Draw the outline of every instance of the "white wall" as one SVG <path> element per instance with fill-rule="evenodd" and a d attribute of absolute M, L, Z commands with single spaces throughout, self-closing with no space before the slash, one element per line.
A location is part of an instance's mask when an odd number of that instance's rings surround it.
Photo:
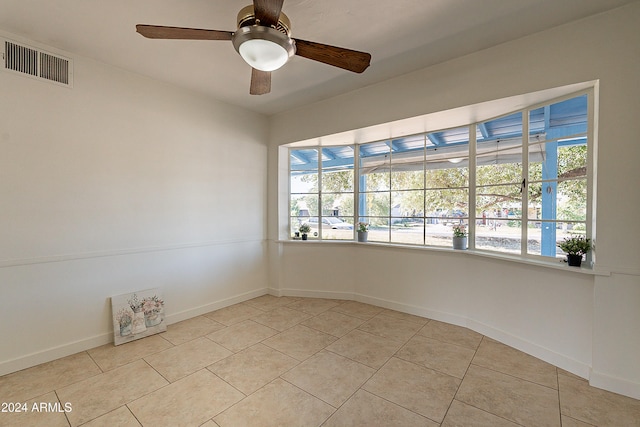
<path fill-rule="evenodd" d="M 266 292 L 266 186 L 267 148 L 264 136 L 269 128 L 265 117 L 81 57 L 74 56 L 75 70 L 73 90 L 6 72 L 0 72 L 0 337 L 0 374 L 111 341 L 110 296 L 155 287 L 163 288 L 169 323 Z"/>
<path fill-rule="evenodd" d="M 304 256 L 318 266 L 336 265 L 343 274 L 343 289 L 330 284 L 328 291 L 351 294 L 355 298 L 466 325 L 590 379 L 592 384 L 640 399 L 640 364 L 636 363 L 640 348 L 640 272 L 637 242 L 640 237 L 640 223 L 633 214 L 640 208 L 640 193 L 636 188 L 640 178 L 639 108 L 640 88 L 636 81 L 640 73 L 640 1 L 625 7 L 466 56 L 325 101 L 272 117 L 269 162 L 269 252 L 281 254 L 280 261 L 271 258 L 271 288 L 282 293 L 308 293 L 307 287 L 300 287 L 302 272 L 290 270 L 296 266 L 288 260 Z M 517 95 L 595 80 L 599 81 L 600 110 L 599 115 L 597 178 L 596 254 L 598 271 L 612 271 L 611 276 L 597 276 L 444 251 L 369 247 L 359 244 L 345 244 L 337 252 L 335 243 L 300 248 L 300 242 L 278 243 L 279 231 L 277 153 L 281 145 L 335 133 Z"/>

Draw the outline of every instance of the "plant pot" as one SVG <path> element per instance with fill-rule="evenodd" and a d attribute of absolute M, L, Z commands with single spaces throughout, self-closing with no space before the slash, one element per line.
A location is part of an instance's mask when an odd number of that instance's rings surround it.
<path fill-rule="evenodd" d="M 152 327 L 157 325 L 161 323 L 162 319 L 162 316 L 158 313 L 148 313 L 150 314 L 145 314 L 145 326 L 148 327 Z"/>
<path fill-rule="evenodd" d="M 302 240 L 308 240 L 308 235 L 305 233 L 303 233 L 302 236 Z"/>
<path fill-rule="evenodd" d="M 458 237 L 454 236 L 453 239 L 453 249 L 456 250 L 466 250 L 467 248 L 467 237 Z"/>
<path fill-rule="evenodd" d="M 357 241 L 360 242 L 367 242 L 368 240 L 368 231 L 363 232 L 359 231 L 357 233 Z"/>
<path fill-rule="evenodd" d="M 120 336 L 124 337 L 125 336 L 131 335 L 132 331 L 132 326 L 130 322 L 129 324 L 125 325 L 120 325 Z"/>
<path fill-rule="evenodd" d="M 582 255 L 571 254 L 567 254 L 567 261 L 569 266 L 580 267 L 581 265 L 582 259 Z"/>

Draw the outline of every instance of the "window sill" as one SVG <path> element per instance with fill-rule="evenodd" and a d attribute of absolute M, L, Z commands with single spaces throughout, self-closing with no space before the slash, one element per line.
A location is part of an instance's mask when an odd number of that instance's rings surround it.
<path fill-rule="evenodd" d="M 456 250 L 442 247 L 420 246 L 375 242 L 360 242 L 348 240 L 292 240 L 277 240 L 276 242 L 282 244 L 292 244 L 297 245 L 301 244 L 322 245 L 352 245 L 363 246 L 374 248 L 383 248 L 444 253 L 454 253 L 458 256 L 475 256 L 497 260 L 513 262 L 540 267 L 560 270 L 572 273 L 583 274 L 597 276 L 610 276 L 612 272 L 605 270 L 600 270 L 595 268 L 581 267 L 570 267 L 562 260 L 553 261 L 508 254 L 478 250 L 469 249 L 465 250 Z"/>

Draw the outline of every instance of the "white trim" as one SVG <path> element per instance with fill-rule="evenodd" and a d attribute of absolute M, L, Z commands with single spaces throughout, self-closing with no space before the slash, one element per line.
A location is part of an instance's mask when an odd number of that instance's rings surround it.
<path fill-rule="evenodd" d="M 589 380 L 589 384 L 592 386 L 624 395 L 636 399 L 640 399 L 640 384 L 621 378 L 608 375 L 591 369 Z"/>
<path fill-rule="evenodd" d="M 4 268 L 28 265 L 70 261 L 94 258 L 108 257 L 137 254 L 166 251 L 170 251 L 194 248 L 199 248 L 212 246 L 236 244 L 241 243 L 261 243 L 265 241 L 264 239 L 231 239 L 227 240 L 184 243 L 169 245 L 142 247 L 99 251 L 58 255 L 50 255 L 38 257 L 10 259 L 0 260 L 0 268 Z"/>
<path fill-rule="evenodd" d="M 112 328 L 110 331 L 91 337 L 67 343 L 24 356 L 6 361 L 0 363 L 0 376 L 15 372 L 24 369 L 84 351 L 113 342 L 114 338 Z M 238 303 L 267 294 L 267 288 L 262 288 L 200 306 L 195 308 L 167 315 L 166 320 L 169 325 Z"/>
<path fill-rule="evenodd" d="M 193 318 L 201 315 L 233 305 L 242 302 L 264 295 L 268 293 L 268 288 L 262 288 L 247 292 L 231 297 L 224 299 L 179 312 L 167 315 L 167 324 L 169 325 Z"/>
<path fill-rule="evenodd" d="M 530 103 L 525 107 L 510 111 L 489 119 L 476 121 L 465 125 L 427 130 L 405 136 L 424 136 L 425 143 L 429 133 L 466 127 L 469 134 L 467 149 L 469 160 L 467 187 L 451 187 L 451 189 L 466 189 L 468 193 L 468 206 L 467 218 L 470 240 L 469 250 L 475 251 L 475 242 L 478 237 L 476 233 L 476 202 L 475 198 L 478 188 L 518 185 L 522 182 L 521 218 L 520 243 L 519 253 L 500 256 L 501 252 L 488 250 L 478 251 L 484 253 L 496 253 L 497 258 L 514 258 L 531 260 L 535 266 L 544 257 L 543 264 L 551 266 L 558 259 L 528 252 L 529 222 L 534 220 L 528 217 L 529 206 L 528 193 L 530 184 L 529 179 L 529 163 L 531 139 L 529 135 L 531 112 L 542 107 L 549 108 L 555 104 L 583 96 L 587 96 L 587 119 L 586 144 L 588 152 L 587 161 L 587 216 L 585 221 L 569 221 L 559 220 L 556 213 L 555 218 L 541 221 L 586 223 L 586 236 L 593 239 L 595 235 L 595 224 L 593 220 L 595 216 L 594 177 L 596 166 L 593 155 L 596 138 L 593 132 L 597 130 L 595 111 L 597 107 L 598 81 L 591 81 L 589 86 L 535 103 Z M 517 182 L 502 182 L 478 186 L 476 172 L 478 158 L 476 133 L 478 124 L 516 114 L 520 114 L 522 126 L 522 135 L 516 141 L 520 150 L 520 160 L 522 164 L 522 173 Z M 355 214 L 354 224 L 361 219 L 359 201 L 363 194 L 387 194 L 391 196 L 393 192 L 391 184 L 392 177 L 391 170 L 394 155 L 392 147 L 388 143 L 397 136 L 385 136 L 385 138 L 369 142 L 354 142 L 354 190 L 353 194 Z M 365 145 L 384 143 L 389 145 L 388 160 L 383 161 L 389 164 L 389 189 L 362 193 L 359 187 L 361 155 L 360 148 Z M 315 170 L 318 174 L 318 211 L 319 221 L 318 240 L 323 241 L 321 222 L 323 197 L 322 184 L 322 150 L 327 147 L 344 146 L 345 143 L 325 144 L 320 139 L 317 145 L 302 146 L 297 143 L 285 145 L 289 153 L 293 150 L 314 149 L 318 151 L 318 164 Z M 398 245 L 392 241 L 392 229 L 393 209 L 390 204 L 388 215 L 368 218 L 386 218 L 388 222 L 388 240 L 382 244 Z M 593 267 L 594 249 L 587 256 L 586 265 Z M 287 161 L 288 175 L 286 179 L 291 182 L 290 154 Z M 557 176 L 555 179 L 533 181 L 534 183 L 543 182 L 559 183 Z M 423 229 L 423 242 L 421 246 L 433 248 L 425 243 L 426 225 Z M 424 186 L 422 191 L 426 198 L 427 192 L 435 190 Z M 425 150 L 423 164 L 423 171 L 428 157 Z M 425 225 L 427 218 L 427 210 L 425 204 L 424 215 Z M 290 207 L 291 193 L 289 188 L 288 198 Z M 291 227 L 291 216 L 289 211 L 289 227 Z M 542 144 L 537 139 L 533 144 Z M 548 140 L 544 141 L 555 141 L 559 138 Z M 610 274 L 609 272 L 593 274 Z M 581 133 L 569 136 L 584 135 Z"/>
<path fill-rule="evenodd" d="M 394 310 L 416 315 L 443 322 L 467 328 L 545 361 L 586 379 L 589 377 L 590 366 L 520 338 L 467 317 L 450 313 L 426 309 L 401 303 L 356 294 L 355 300 Z"/>
<path fill-rule="evenodd" d="M 526 257 L 517 255 L 503 254 L 499 252 L 485 251 L 469 249 L 461 251 L 443 247 L 377 242 L 370 242 L 364 243 L 353 241 L 341 240 L 326 240 L 322 241 L 316 240 L 307 241 L 293 240 L 279 240 L 274 243 L 282 244 L 323 245 L 341 244 L 344 245 L 362 245 L 369 248 L 388 249 L 396 249 L 414 251 L 419 251 L 449 253 L 453 256 L 475 256 L 492 259 L 498 261 L 514 262 L 544 268 L 550 268 L 576 274 L 583 274 L 597 276 L 609 276 L 616 272 L 633 275 L 640 275 L 640 271 L 633 269 L 627 269 L 631 272 L 613 270 L 601 265 L 594 269 L 582 267 L 568 267 L 564 261 L 557 259 L 553 259 L 548 261 L 542 257 L 534 258 L 530 256 Z"/>
<path fill-rule="evenodd" d="M 573 359 L 513 335 L 470 318 L 456 314 L 429 309 L 356 293 L 315 291 L 292 289 L 286 289 L 280 290 L 270 289 L 269 293 L 276 296 L 292 296 L 339 299 L 356 301 L 410 314 L 467 328 L 554 365 L 583 378 L 588 379 L 590 374 L 591 367 L 587 364 Z"/>
<path fill-rule="evenodd" d="M 0 363 L 0 376 L 8 374 L 44 363 L 48 362 L 77 353 L 106 344 L 113 341 L 113 332 L 108 333 L 104 333 L 91 337 L 71 342 L 50 348 L 45 350 L 30 354 L 6 361 Z"/>

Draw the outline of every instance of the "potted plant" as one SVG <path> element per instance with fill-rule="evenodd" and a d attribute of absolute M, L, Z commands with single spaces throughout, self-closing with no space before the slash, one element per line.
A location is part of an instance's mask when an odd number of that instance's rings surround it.
<path fill-rule="evenodd" d="M 152 297 L 148 297 L 142 300 L 144 314 L 146 327 L 152 327 L 160 324 L 163 319 L 162 313 L 164 302 L 155 295 Z"/>
<path fill-rule="evenodd" d="M 591 239 L 587 238 L 585 236 L 577 235 L 579 236 L 568 237 L 556 245 L 567 254 L 567 261 L 570 266 L 580 267 L 582 261 L 583 255 L 587 254 L 592 249 Z"/>
<path fill-rule="evenodd" d="M 311 228 L 309 224 L 304 223 L 299 227 L 299 231 L 302 237 L 302 240 L 307 240 L 308 238 L 308 234 L 311 230 Z"/>
<path fill-rule="evenodd" d="M 144 315 L 143 302 L 139 300 L 136 294 L 133 294 L 132 298 L 128 300 L 128 304 L 133 312 L 132 325 L 131 331 L 133 335 L 146 331 L 146 327 Z"/>
<path fill-rule="evenodd" d="M 119 325 L 120 329 L 120 336 L 124 336 L 131 335 L 132 331 L 132 316 L 129 310 L 125 308 L 121 308 L 115 317 Z"/>
<path fill-rule="evenodd" d="M 368 240 L 368 233 L 369 223 L 361 222 L 358 223 L 357 236 L 357 241 L 360 242 L 367 242 Z"/>
<path fill-rule="evenodd" d="M 458 224 L 453 226 L 453 249 L 460 250 L 467 250 L 467 232 L 465 224 Z"/>

